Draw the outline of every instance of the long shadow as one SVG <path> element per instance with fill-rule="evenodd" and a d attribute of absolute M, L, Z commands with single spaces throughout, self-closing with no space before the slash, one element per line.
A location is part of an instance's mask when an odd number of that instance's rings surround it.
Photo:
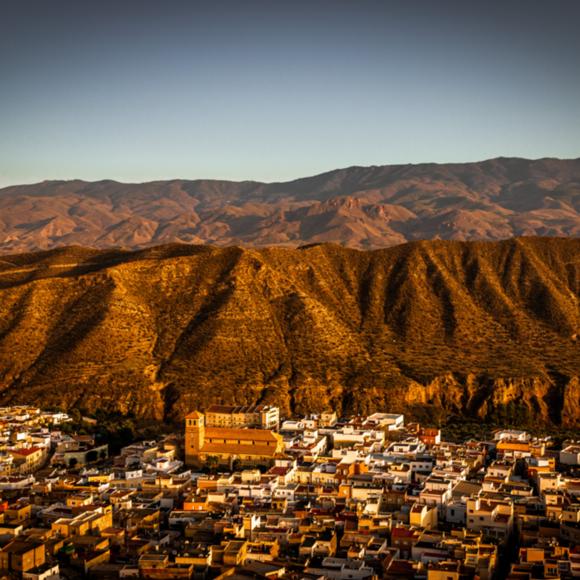
<path fill-rule="evenodd" d="M 10 288 L 27 284 L 37 280 L 52 278 L 73 278 L 107 269 L 114 266 L 147 260 L 162 260 L 193 256 L 214 251 L 211 246 L 176 244 L 129 252 L 122 250 L 113 250 L 89 257 L 84 261 L 75 264 L 66 269 L 60 269 L 58 263 L 36 263 L 36 268 L 29 273 L 12 273 L 8 269 L 0 272 L 0 289 Z M 15 269 L 34 268 L 34 265 L 15 265 Z"/>

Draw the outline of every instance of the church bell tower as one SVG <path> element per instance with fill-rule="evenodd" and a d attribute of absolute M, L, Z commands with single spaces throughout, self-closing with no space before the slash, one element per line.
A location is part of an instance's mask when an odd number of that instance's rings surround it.
<path fill-rule="evenodd" d="M 199 458 L 199 454 L 204 445 L 205 433 L 205 419 L 203 414 L 197 411 L 194 411 L 186 416 L 185 421 L 185 456 L 186 464 L 194 464 Z"/>

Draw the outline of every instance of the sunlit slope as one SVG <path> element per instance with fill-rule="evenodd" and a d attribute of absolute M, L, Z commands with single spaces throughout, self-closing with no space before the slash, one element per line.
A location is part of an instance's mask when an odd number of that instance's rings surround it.
<path fill-rule="evenodd" d="M 288 411 L 309 412 L 331 407 L 341 411 L 400 410 L 421 417 L 439 417 L 450 413 L 518 421 L 537 420 L 580 425 L 580 346 L 579 331 L 580 241 L 575 239 L 524 238 L 498 242 L 415 242 L 377 251 L 361 251 L 323 244 L 299 249 L 250 249 L 171 245 L 133 252 L 88 250 L 75 247 L 42 253 L 5 256 L 0 261 L 0 403 L 32 402 L 45 406 L 96 408 L 158 418 L 178 418 L 192 408 L 215 402 L 275 402 Z"/>

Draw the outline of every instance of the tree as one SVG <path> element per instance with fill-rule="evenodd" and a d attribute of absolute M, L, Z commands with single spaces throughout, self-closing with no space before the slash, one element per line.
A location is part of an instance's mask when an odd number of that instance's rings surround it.
<path fill-rule="evenodd" d="M 86 460 L 89 464 L 90 463 L 97 461 L 98 457 L 98 453 L 96 450 L 92 450 L 86 453 Z"/>
<path fill-rule="evenodd" d="M 219 459 L 217 456 L 211 455 L 207 457 L 205 463 L 206 467 L 211 471 L 215 470 L 219 464 Z"/>
<path fill-rule="evenodd" d="M 79 409 L 78 409 L 74 407 L 68 411 L 69 416 L 72 418 L 74 424 L 80 424 L 82 420 L 82 415 Z"/>

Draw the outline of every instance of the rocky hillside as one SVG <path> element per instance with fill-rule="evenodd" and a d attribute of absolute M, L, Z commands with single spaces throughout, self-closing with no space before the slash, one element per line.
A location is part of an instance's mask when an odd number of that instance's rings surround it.
<path fill-rule="evenodd" d="M 53 248 L 72 244 L 98 248 L 122 247 L 133 249 L 168 243 L 261 246 L 296 246 L 308 243 L 330 242 L 357 248 L 381 248 L 419 239 L 494 240 L 518 236 L 580 236 L 580 160 L 543 159 L 534 161 L 522 159 L 500 158 L 479 163 L 438 165 L 430 164 L 371 167 L 353 167 L 286 183 L 273 183 L 175 180 L 140 184 L 125 184 L 109 181 L 90 183 L 81 181 L 45 182 L 35 185 L 11 187 L 0 190 L 0 252 L 19 252 Z"/>
<path fill-rule="evenodd" d="M 450 413 L 512 421 L 537 420 L 580 427 L 580 350 L 579 331 L 580 240 L 525 238 L 499 242 L 415 242 L 377 251 L 362 251 L 321 244 L 299 249 L 246 249 L 168 245 L 134 252 L 89 250 L 75 247 L 41 253 L 12 255 L 0 259 L 0 403 L 33 402 L 40 405 L 119 411 L 145 417 L 177 419 L 190 409 L 214 402 L 273 402 L 300 413 L 333 407 L 340 411 L 403 410 L 418 417 L 436 418 Z"/>

